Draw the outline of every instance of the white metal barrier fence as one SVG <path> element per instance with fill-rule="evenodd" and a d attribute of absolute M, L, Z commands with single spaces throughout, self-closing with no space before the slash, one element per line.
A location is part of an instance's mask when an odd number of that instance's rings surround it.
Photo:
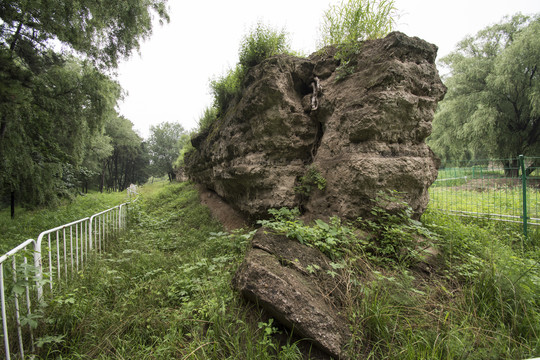
<path fill-rule="evenodd" d="M 127 212 L 128 202 L 93 215 L 43 232 L 38 236 L 37 240 L 29 239 L 19 245 L 7 253 L 0 257 L 0 302 L 1 306 L 4 350 L 5 359 L 10 360 L 12 355 L 24 360 L 25 352 L 34 353 L 36 346 L 34 332 L 40 319 L 36 314 L 37 306 L 43 301 L 47 291 L 52 292 L 53 286 L 67 280 L 77 272 L 83 269 L 92 252 L 99 253 L 105 250 L 108 241 L 119 234 L 127 225 Z"/>

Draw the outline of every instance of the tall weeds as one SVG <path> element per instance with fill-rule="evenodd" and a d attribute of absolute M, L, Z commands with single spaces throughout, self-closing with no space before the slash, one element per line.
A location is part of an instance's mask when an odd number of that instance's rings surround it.
<path fill-rule="evenodd" d="M 49 300 L 45 313 L 48 320 L 40 330 L 39 336 L 53 336 L 55 340 L 43 345 L 39 353 L 40 358 L 119 359 L 255 359 L 300 359 L 297 347 L 293 341 L 281 344 L 273 338 L 274 333 L 283 331 L 268 323 L 268 319 L 244 302 L 230 287 L 231 279 L 243 255 L 252 234 L 248 232 L 225 233 L 218 222 L 212 219 L 207 208 L 199 203 L 197 191 L 188 183 L 165 185 L 164 183 L 146 187 L 140 200 L 130 208 L 130 231 L 102 257 L 97 259 L 74 279 L 73 283 Z"/>
<path fill-rule="evenodd" d="M 330 274 L 339 286 L 340 312 L 349 319 L 352 338 L 346 350 L 351 359 L 524 359 L 540 355 L 540 253 L 533 246 L 524 246 L 519 229 L 508 225 L 458 219 L 433 211 L 425 212 L 421 224 L 406 219 L 406 208 L 402 214 L 384 214 L 381 206 L 373 210 L 388 221 L 347 223 L 334 217 L 327 223 L 319 220 L 310 225 L 299 221 L 296 212 L 284 209 L 273 211 L 274 219 L 263 221 L 264 225 L 276 231 L 281 231 L 309 246 L 322 249 L 332 260 Z M 38 358 L 93 359 L 296 359 L 310 358 L 305 349 L 306 341 L 297 339 L 255 305 L 246 303 L 231 287 L 231 279 L 243 257 L 252 234 L 248 231 L 226 233 L 199 202 L 197 191 L 189 183 L 175 184 L 158 183 L 144 186 L 141 199 L 131 207 L 129 232 L 102 256 L 93 258 L 84 271 L 73 277 L 71 284 L 54 293 L 42 310 L 43 320 L 35 334 L 39 346 Z M 436 249 L 429 257 L 418 251 L 418 244 L 426 242 Z M 424 236 L 425 241 L 411 241 Z"/>

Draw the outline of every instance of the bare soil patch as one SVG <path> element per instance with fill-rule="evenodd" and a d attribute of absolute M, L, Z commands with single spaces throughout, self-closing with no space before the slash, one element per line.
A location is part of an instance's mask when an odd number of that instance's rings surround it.
<path fill-rule="evenodd" d="M 241 214 L 214 192 L 199 184 L 197 187 L 199 193 L 199 197 L 202 204 L 208 207 L 213 217 L 220 221 L 226 230 L 230 231 L 241 228 L 244 228 L 248 226 L 248 222 Z"/>

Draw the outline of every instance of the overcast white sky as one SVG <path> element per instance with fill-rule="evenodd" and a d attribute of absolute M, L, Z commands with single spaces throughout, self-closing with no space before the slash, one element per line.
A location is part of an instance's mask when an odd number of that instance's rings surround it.
<path fill-rule="evenodd" d="M 190 0 L 169 0 L 171 22 L 162 26 L 155 25 L 152 37 L 141 45 L 140 55 L 136 54 L 130 59 L 121 63 L 118 70 L 118 80 L 127 93 L 126 99 L 120 104 L 120 113 L 133 122 L 136 130 L 144 137 L 148 138 L 150 126 L 165 122 L 179 122 L 187 130 L 195 128 L 198 120 L 204 109 L 212 103 L 209 87 L 209 80 L 224 73 L 237 64 L 240 40 L 258 20 L 275 28 L 284 28 L 289 34 L 292 49 L 308 55 L 317 50 L 318 30 L 324 11 L 340 0 Z M 457 43 L 467 35 L 472 35 L 487 26 L 498 22 L 506 15 L 540 13 L 540 0 L 395 0 L 400 16 L 396 29 L 410 36 L 417 36 L 439 46 L 438 59 L 452 51 Z"/>

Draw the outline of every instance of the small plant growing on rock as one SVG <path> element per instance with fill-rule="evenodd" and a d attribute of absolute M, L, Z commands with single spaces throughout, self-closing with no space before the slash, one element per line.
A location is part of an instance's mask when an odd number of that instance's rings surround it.
<path fill-rule="evenodd" d="M 396 15 L 395 0 L 343 0 L 340 4 L 331 6 L 324 14 L 323 20 L 320 29 L 321 37 L 320 46 L 337 45 L 338 50 L 335 56 L 336 60 L 340 61 L 340 66 L 337 70 L 337 81 L 341 80 L 354 71 L 355 65 L 352 60 L 359 52 L 361 45 L 361 41 L 373 39 L 381 38 L 388 34 L 392 29 L 395 22 L 394 17 L 398 16 Z"/>
<path fill-rule="evenodd" d="M 368 250 L 372 255 L 372 259 L 382 264 L 386 263 L 390 265 L 395 264 L 407 265 L 420 260 L 423 254 L 423 249 L 428 248 L 434 235 L 418 221 L 411 218 L 413 212 L 409 205 L 401 199 L 400 194 L 396 191 L 382 192 L 382 190 L 374 200 L 374 205 L 371 212 L 375 219 L 357 219 L 363 228 L 374 235 L 377 245 Z M 387 209 L 394 208 L 393 212 Z"/>
<path fill-rule="evenodd" d="M 239 51 L 239 63 L 246 68 L 252 67 L 260 63 L 264 60 L 274 55 L 282 54 L 290 52 L 290 49 L 288 41 L 288 34 L 283 30 L 276 30 L 259 22 L 251 31 L 248 35 L 244 36 Z"/>
<path fill-rule="evenodd" d="M 242 92 L 242 85 L 248 69 L 260 63 L 264 60 L 272 56 L 291 52 L 290 51 L 287 34 L 284 30 L 275 30 L 259 22 L 242 40 L 239 51 L 239 61 L 234 69 L 229 69 L 226 74 L 211 80 L 210 85 L 211 91 L 214 98 L 214 106 L 217 110 L 218 116 L 223 114 L 232 100 Z"/>
<path fill-rule="evenodd" d="M 307 196 L 311 195 L 311 194 L 316 187 L 323 192 L 326 188 L 326 180 L 315 166 L 310 166 L 304 176 L 300 177 L 299 185 L 294 188 L 295 192 L 302 195 Z"/>
<path fill-rule="evenodd" d="M 342 224 L 341 220 L 337 217 L 332 217 L 328 223 L 317 218 L 312 225 L 307 225 L 298 218 L 300 214 L 299 209 L 292 209 L 282 208 L 280 209 L 270 209 L 269 212 L 275 218 L 268 220 L 261 220 L 257 223 L 280 234 L 282 234 L 303 244 L 317 249 L 326 255 L 331 259 L 338 259 L 343 258 L 350 248 L 358 245 L 363 246 L 366 244 L 355 236 L 353 229 Z"/>

